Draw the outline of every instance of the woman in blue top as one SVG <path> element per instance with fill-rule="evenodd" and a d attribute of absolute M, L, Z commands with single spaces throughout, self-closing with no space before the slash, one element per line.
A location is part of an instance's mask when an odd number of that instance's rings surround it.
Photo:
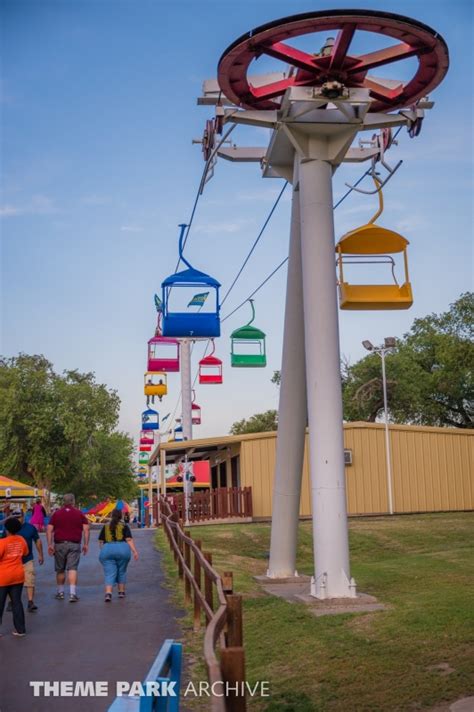
<path fill-rule="evenodd" d="M 99 536 L 99 540 L 101 547 L 99 558 L 104 570 L 105 580 L 105 602 L 111 602 L 113 586 L 117 584 L 119 598 L 125 598 L 125 588 L 127 568 L 133 553 L 134 560 L 138 560 L 138 555 L 129 526 L 122 523 L 122 514 L 121 510 L 113 509 L 110 523 L 103 526 Z"/>

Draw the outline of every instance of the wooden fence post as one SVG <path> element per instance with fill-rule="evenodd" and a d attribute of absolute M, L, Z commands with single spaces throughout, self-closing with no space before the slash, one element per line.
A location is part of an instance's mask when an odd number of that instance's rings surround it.
<path fill-rule="evenodd" d="M 227 647 L 243 647 L 243 632 L 242 609 L 242 596 L 230 594 L 226 596 L 227 600 Z"/>
<path fill-rule="evenodd" d="M 223 681 L 229 684 L 229 690 L 225 700 L 225 706 L 226 712 L 245 712 L 246 708 L 245 681 L 245 660 L 244 649 L 241 647 L 230 647 L 221 649 L 221 670 Z M 231 688 L 238 687 L 237 691 Z"/>
<path fill-rule="evenodd" d="M 179 552 L 183 555 L 183 543 L 180 534 L 180 529 L 176 529 L 176 540 Z M 179 578 L 183 578 L 183 564 L 181 559 L 178 554 L 177 558 L 178 564 L 178 572 Z"/>
<path fill-rule="evenodd" d="M 222 580 L 223 590 L 224 594 L 229 594 L 233 593 L 233 572 L 224 572 L 222 576 Z"/>
<path fill-rule="evenodd" d="M 175 512 L 170 518 L 169 523 L 170 521 L 170 533 L 173 541 L 176 543 L 177 541 L 176 526 L 174 526 L 177 522 L 177 516 Z M 171 539 L 170 542 L 170 546 L 171 546 L 175 562 L 177 562 L 178 558 L 175 548 L 173 545 Z"/>
<path fill-rule="evenodd" d="M 198 631 L 201 626 L 201 616 L 200 603 L 198 595 L 195 589 L 194 591 L 194 631 Z M 201 566 L 198 558 L 196 554 L 194 554 L 194 578 L 197 586 L 201 591 Z M 202 541 L 196 540 L 194 542 L 197 548 L 201 549 L 202 545 Z"/>
<path fill-rule="evenodd" d="M 213 602 L 213 581 L 205 570 L 204 574 L 205 596 L 206 601 L 209 607 L 213 610 L 214 609 Z M 212 566 L 212 554 L 209 552 L 205 552 L 204 556 L 207 562 Z"/>
<path fill-rule="evenodd" d="M 185 588 L 185 603 L 189 604 L 191 600 L 191 585 L 190 581 L 188 577 L 185 572 L 184 576 Z M 185 563 L 188 569 L 191 569 L 191 563 L 190 544 L 186 541 L 184 541 L 184 557 Z M 185 532 L 186 537 L 191 537 L 189 530 Z"/>

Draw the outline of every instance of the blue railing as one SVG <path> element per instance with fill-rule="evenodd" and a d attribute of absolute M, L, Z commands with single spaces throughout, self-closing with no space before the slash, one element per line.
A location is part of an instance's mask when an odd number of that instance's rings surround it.
<path fill-rule="evenodd" d="M 137 696 L 118 696 L 109 708 L 108 712 L 179 712 L 179 707 L 182 657 L 182 645 L 175 642 L 171 639 L 167 639 L 163 644 L 148 674 L 142 684 L 144 694 Z M 155 694 L 153 688 L 157 689 Z"/>

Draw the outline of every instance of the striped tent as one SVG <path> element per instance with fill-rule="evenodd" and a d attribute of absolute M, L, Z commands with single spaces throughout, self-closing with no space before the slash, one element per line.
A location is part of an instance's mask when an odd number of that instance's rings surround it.
<path fill-rule="evenodd" d="M 44 496 L 44 490 L 25 484 L 2 475 L 0 475 L 0 499 L 6 499 L 31 498 Z"/>
<path fill-rule="evenodd" d="M 108 518 L 114 509 L 118 509 L 124 512 L 130 512 L 131 510 L 130 506 L 123 500 L 113 500 L 111 501 L 107 500 L 100 503 L 86 512 L 86 517 L 92 522 L 101 522 Z"/>

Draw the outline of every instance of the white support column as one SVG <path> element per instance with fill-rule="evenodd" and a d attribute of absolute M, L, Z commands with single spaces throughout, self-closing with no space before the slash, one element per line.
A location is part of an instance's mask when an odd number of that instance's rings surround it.
<path fill-rule="evenodd" d="M 305 364 L 302 272 L 300 226 L 300 209 L 298 189 L 294 187 L 293 192 L 288 270 L 282 359 L 275 475 L 273 493 L 271 543 L 268 576 L 274 578 L 288 578 L 296 575 L 296 556 L 301 487 L 307 417 L 306 394 L 306 369 Z M 295 186 L 298 180 L 295 175 Z"/>
<path fill-rule="evenodd" d="M 181 385 L 182 411 L 183 440 L 192 440 L 192 396 L 191 373 L 191 342 L 187 339 L 181 339 L 180 344 Z"/>
<path fill-rule="evenodd" d="M 149 527 L 152 527 L 154 523 L 153 510 L 153 494 L 152 471 L 152 467 L 148 466 L 148 489 L 149 511 Z"/>
<path fill-rule="evenodd" d="M 315 578 L 311 593 L 319 598 L 355 597 L 355 584 L 350 578 L 344 459 L 343 424 L 335 257 L 332 188 L 332 166 L 325 160 L 301 160 L 300 168 L 301 235 L 308 417 L 309 423 L 309 447 L 312 496 Z"/>
<path fill-rule="evenodd" d="M 166 451 L 161 449 L 160 450 L 160 465 L 161 487 L 161 492 L 164 497 L 166 497 Z"/>

